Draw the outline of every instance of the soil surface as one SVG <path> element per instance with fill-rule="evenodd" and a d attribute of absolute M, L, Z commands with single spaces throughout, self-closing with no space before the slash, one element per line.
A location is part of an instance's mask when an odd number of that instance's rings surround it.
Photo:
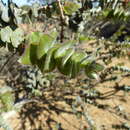
<path fill-rule="evenodd" d="M 76 97 L 70 94 L 62 95 L 60 94 L 63 92 L 59 93 L 54 93 L 52 88 L 52 91 L 46 92 L 45 91 L 43 99 L 42 101 L 29 103 L 23 106 L 22 110 L 20 112 L 16 112 L 12 117 L 8 118 L 8 122 L 10 123 L 14 130 L 56 130 L 59 125 L 62 129 L 69 130 L 83 130 L 88 127 L 88 125 L 83 117 L 77 117 L 73 112 L 69 104 L 70 100 Z M 119 129 L 123 130 L 127 129 L 121 124 L 126 123 L 130 126 L 130 93 L 125 93 L 122 91 L 115 91 L 114 87 L 118 84 L 120 86 L 125 85 L 130 86 L 130 78 L 128 77 L 122 80 L 117 82 L 113 81 L 107 81 L 103 83 L 99 83 L 95 88 L 101 93 L 103 94 L 104 99 L 96 99 L 96 103 L 101 104 L 97 106 L 92 104 L 86 104 L 86 108 L 89 114 L 94 122 L 97 129 L 98 130 L 112 130 L 116 129 L 119 130 Z M 78 83 L 80 83 L 80 85 L 85 85 L 79 82 L 79 80 L 84 78 L 86 76 L 80 76 L 76 78 L 78 79 L 67 79 L 67 83 L 62 75 L 56 82 L 58 82 L 54 85 L 54 89 L 57 86 L 63 86 L 67 84 L 70 84 L 73 88 Z M 125 63 L 125 66 L 130 67 L 130 61 L 127 59 L 117 59 L 119 60 L 114 59 L 111 65 L 119 63 Z M 3 79 L 0 80 L 0 84 L 2 87 L 5 83 Z M 51 87 L 53 88 L 53 83 Z"/>

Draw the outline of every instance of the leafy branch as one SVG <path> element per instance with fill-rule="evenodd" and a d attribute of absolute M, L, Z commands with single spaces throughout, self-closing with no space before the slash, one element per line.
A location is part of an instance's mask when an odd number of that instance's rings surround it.
<path fill-rule="evenodd" d="M 52 71 L 56 68 L 62 73 L 71 77 L 76 77 L 78 73 L 82 70 L 84 70 L 85 71 L 87 76 L 94 77 L 96 77 L 96 73 L 102 70 L 103 70 L 103 66 L 98 63 L 96 63 L 95 58 L 95 54 L 89 55 L 88 56 L 86 52 L 74 50 L 77 43 L 77 41 L 73 40 L 68 41 L 63 44 L 56 43 L 57 36 L 57 32 L 53 32 L 50 34 L 44 34 L 36 32 L 33 32 L 33 33 L 29 35 L 28 40 L 29 43 L 22 57 L 21 56 L 20 62 L 24 64 L 28 64 L 38 66 L 43 73 Z"/>

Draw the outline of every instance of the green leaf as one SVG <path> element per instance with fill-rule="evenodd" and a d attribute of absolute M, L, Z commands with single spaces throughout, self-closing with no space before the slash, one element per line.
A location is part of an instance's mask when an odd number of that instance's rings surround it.
<path fill-rule="evenodd" d="M 54 58 L 54 52 L 58 49 L 58 45 L 57 47 L 54 47 L 49 50 L 46 56 L 44 68 L 44 72 L 49 72 L 55 69 L 56 63 L 55 59 Z"/>
<path fill-rule="evenodd" d="M 71 58 L 72 61 L 76 63 L 80 63 L 80 65 L 82 68 L 91 63 L 93 60 L 92 58 L 88 57 L 86 53 L 84 52 L 76 52 L 76 54 L 75 52 Z"/>
<path fill-rule="evenodd" d="M 31 65 L 32 63 L 31 64 L 30 53 L 30 49 L 31 51 L 30 46 L 29 44 L 28 47 L 27 46 L 24 53 L 19 60 L 20 63 L 27 65 Z"/>
<path fill-rule="evenodd" d="M 88 55 L 84 52 L 76 52 L 72 55 L 71 59 L 72 61 L 77 63 L 81 63 L 81 61 Z"/>
<path fill-rule="evenodd" d="M 52 32 L 51 31 L 49 35 L 53 38 L 56 39 L 58 35 L 58 33 L 55 28 L 54 28 Z"/>
<path fill-rule="evenodd" d="M 8 26 L 6 27 L 1 29 L 0 33 L 1 37 L 1 40 L 4 42 L 12 42 L 10 40 L 13 32 L 11 28 Z"/>
<path fill-rule="evenodd" d="M 95 77 L 93 75 L 96 73 L 94 72 L 92 64 L 89 65 L 85 67 L 85 72 L 88 77 L 93 79 Z"/>
<path fill-rule="evenodd" d="M 77 76 L 77 75 L 81 69 L 82 68 L 81 61 L 86 57 L 86 53 L 84 52 L 77 52 L 73 54 L 71 58 L 71 62 L 73 63 L 73 67 L 71 73 L 71 77 L 73 77 Z"/>
<path fill-rule="evenodd" d="M 84 67 L 88 66 L 89 65 L 93 62 L 95 61 L 95 57 L 93 56 L 87 56 L 87 54 L 81 62 L 81 66 Z"/>
<path fill-rule="evenodd" d="M 89 79 L 94 79 L 99 80 L 99 77 L 97 73 L 93 72 L 88 72 L 86 73 L 87 77 L 91 78 Z"/>
<path fill-rule="evenodd" d="M 64 6 L 63 9 L 66 14 L 71 15 L 81 7 L 79 5 L 75 3 L 70 1 L 66 1 Z"/>
<path fill-rule="evenodd" d="M 77 41 L 71 41 L 73 40 L 69 41 L 65 43 L 62 45 L 61 46 L 55 53 L 55 57 L 54 55 L 55 59 L 57 59 L 63 57 L 64 57 L 67 52 L 67 49 L 71 48 L 76 42 Z"/>
<path fill-rule="evenodd" d="M 41 71 L 42 72 L 44 72 L 44 68 L 45 64 L 46 54 L 45 55 L 41 57 L 41 58 L 37 60 L 37 65 Z"/>
<path fill-rule="evenodd" d="M 12 31 L 11 40 L 13 47 L 17 48 L 22 42 L 24 39 L 24 33 L 22 29 L 18 28 L 13 32 Z"/>
<path fill-rule="evenodd" d="M 29 44 L 38 45 L 39 45 L 41 35 L 43 35 L 39 32 L 32 32 L 29 36 Z"/>
<path fill-rule="evenodd" d="M 80 64 L 78 63 L 76 63 L 70 60 L 72 59 L 69 59 L 64 66 L 60 65 L 62 64 L 62 59 L 57 59 L 59 60 L 57 65 L 58 69 L 62 74 L 70 76 L 71 78 L 75 78 L 79 72 L 81 67 L 80 68 Z"/>
<path fill-rule="evenodd" d="M 36 65 L 37 63 L 37 54 L 36 53 L 37 49 L 37 45 L 32 45 L 31 43 L 30 48 L 30 60 L 32 65 Z"/>
<path fill-rule="evenodd" d="M 74 52 L 74 48 L 69 48 L 67 51 L 65 56 L 62 60 L 62 65 L 63 67 L 70 58 L 73 54 Z"/>
<path fill-rule="evenodd" d="M 98 79 L 98 77 L 97 72 L 101 71 L 105 68 L 103 66 L 97 63 L 92 63 L 90 64 L 85 67 L 85 71 L 86 75 L 90 78 Z"/>
<path fill-rule="evenodd" d="M 70 77 L 75 78 L 77 76 L 81 69 L 81 67 L 79 63 L 71 62 L 73 63 L 72 66 L 70 73 Z"/>
<path fill-rule="evenodd" d="M 53 47 L 56 41 L 56 39 L 47 34 L 44 34 L 41 38 L 39 44 L 37 48 L 37 55 L 38 59 L 39 59 L 45 55 L 49 49 Z"/>
<path fill-rule="evenodd" d="M 101 71 L 104 69 L 104 66 L 100 64 L 96 63 L 95 63 L 91 66 L 93 66 L 93 70 L 96 72 L 100 72 Z"/>
<path fill-rule="evenodd" d="M 57 67 L 60 72 L 65 75 L 68 75 L 69 76 L 72 70 L 73 65 L 72 64 L 71 60 L 68 60 L 64 66 L 62 66 L 62 58 L 61 58 L 57 60 Z"/>

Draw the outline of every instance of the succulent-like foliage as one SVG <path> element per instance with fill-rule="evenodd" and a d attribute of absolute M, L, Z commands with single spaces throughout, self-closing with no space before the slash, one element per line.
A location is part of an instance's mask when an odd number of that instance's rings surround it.
<path fill-rule="evenodd" d="M 94 72 L 102 71 L 103 70 L 103 66 L 95 62 L 95 58 L 94 55 L 90 58 L 85 52 L 81 51 L 77 51 L 74 49 L 77 43 L 77 41 L 73 40 L 67 41 L 66 43 L 60 44 L 56 43 L 57 33 L 58 32 L 53 32 L 53 33 L 49 35 L 47 34 L 43 34 L 36 32 L 38 33 L 33 33 L 29 35 L 30 42 L 23 55 L 20 60 L 21 63 L 26 64 L 36 65 L 40 68 L 43 73 L 52 71 L 56 68 L 62 73 L 71 77 L 76 77 L 77 75 L 80 71 L 85 69 L 86 70 L 86 74 L 88 75 Z"/>

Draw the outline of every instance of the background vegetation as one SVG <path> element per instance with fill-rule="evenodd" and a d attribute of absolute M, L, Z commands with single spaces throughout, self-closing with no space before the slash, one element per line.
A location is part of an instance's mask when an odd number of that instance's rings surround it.
<path fill-rule="evenodd" d="M 57 116 L 61 113 L 69 113 L 75 115 L 76 118 L 81 120 L 81 121 L 76 129 L 86 130 L 107 129 L 130 129 L 129 118 L 128 117 L 130 112 L 125 112 L 119 104 L 111 107 L 108 105 L 100 103 L 100 101 L 104 102 L 109 98 L 119 92 L 123 92 L 122 101 L 126 96 L 125 94 L 129 94 L 130 88 L 130 83 L 129 78 L 130 74 L 130 70 L 126 63 L 129 62 L 129 58 L 130 54 L 129 50 L 130 24 L 130 17 L 129 2 L 117 0 L 109 1 L 100 0 L 98 1 L 82 0 L 68 1 L 64 1 L 55 0 L 57 1 L 50 2 L 45 5 L 40 1 L 42 4 L 35 3 L 31 6 L 24 5 L 26 6 L 19 7 L 11 1 L 8 1 L 8 5 L 6 5 L 0 0 L 0 47 L 1 59 L 0 72 L 2 79 L 4 76 L 4 85 L 1 85 L 0 90 L 0 114 L 1 112 L 0 121 L 0 126 L 7 130 L 14 129 L 6 120 L 11 115 L 13 118 L 15 112 L 18 112 L 23 122 L 28 118 L 30 122 L 38 117 L 44 108 L 49 113 L 50 111 L 55 112 Z M 88 110 L 89 105 L 105 111 L 114 112 L 121 118 L 118 124 L 113 124 L 110 128 L 107 126 L 102 126 L 93 120 L 93 117 Z M 41 121 L 39 127 L 35 126 L 35 121 L 33 129 L 65 129 L 63 124 L 51 119 L 48 117 L 45 124 L 41 127 Z M 104 87 L 104 82 L 110 90 L 108 93 L 100 90 L 104 88 L 99 88 L 99 86 Z M 59 102 L 65 104 L 64 109 L 57 106 Z M 24 125 L 19 129 L 26 129 L 25 123 L 21 123 Z M 122 82 L 124 79 L 128 81 L 128 84 Z M 126 104 L 128 103 L 129 95 L 127 96 Z M 111 87 L 111 83 L 113 83 L 114 87 Z M 68 130 L 73 128 L 66 127 Z M 108 82 L 110 82 L 110 87 L 108 83 Z"/>

